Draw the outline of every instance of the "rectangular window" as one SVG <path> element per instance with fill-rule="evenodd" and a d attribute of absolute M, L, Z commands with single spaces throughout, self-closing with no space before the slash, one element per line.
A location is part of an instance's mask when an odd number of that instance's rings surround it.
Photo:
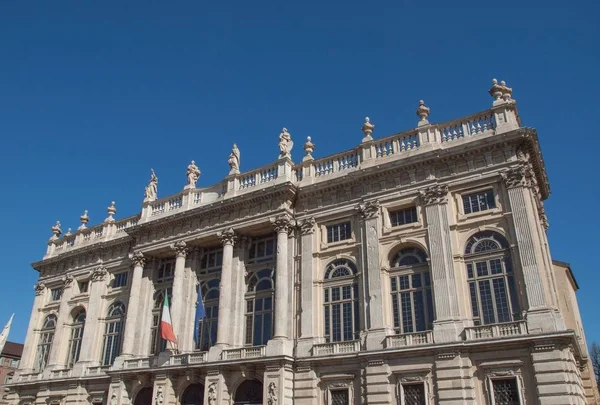
<path fill-rule="evenodd" d="M 51 289 L 51 301 L 58 301 L 61 299 L 62 295 L 62 288 L 53 288 L 55 289 Z"/>
<path fill-rule="evenodd" d="M 8 375 L 5 377 L 5 381 L 4 384 L 10 384 L 12 383 L 13 375 Z"/>
<path fill-rule="evenodd" d="M 123 273 L 119 273 L 115 274 L 113 282 L 113 288 L 127 287 L 128 277 L 128 272 L 121 272 Z"/>
<path fill-rule="evenodd" d="M 326 227 L 327 231 L 327 243 L 331 243 L 346 240 L 352 238 L 351 229 L 351 222 L 345 222 L 340 224 L 330 225 Z"/>
<path fill-rule="evenodd" d="M 19 366 L 20 360 L 18 359 L 11 359 L 11 365 L 9 365 L 13 368 L 18 368 Z"/>
<path fill-rule="evenodd" d="M 425 405 L 426 403 L 425 388 L 424 383 L 412 383 L 408 384 L 402 384 L 401 389 L 402 405 Z"/>
<path fill-rule="evenodd" d="M 331 399 L 331 404 L 334 405 L 349 405 L 349 393 L 347 389 L 339 390 L 332 390 L 330 391 Z"/>
<path fill-rule="evenodd" d="M 504 379 L 495 379 L 491 380 L 493 389 L 492 388 L 493 401 L 492 401 L 494 405 L 520 405 L 521 403 L 518 384 L 516 378 L 508 378 Z"/>
<path fill-rule="evenodd" d="M 88 291 L 89 286 L 89 282 L 87 281 L 81 281 L 78 283 L 79 289 L 79 293 L 84 294 L 82 293 L 87 293 Z"/>
<path fill-rule="evenodd" d="M 174 268 L 175 264 L 174 260 L 163 260 L 160 264 L 157 275 L 157 282 L 164 282 L 173 280 L 174 274 Z"/>
<path fill-rule="evenodd" d="M 248 259 L 249 263 L 258 263 L 270 261 L 274 259 L 275 253 L 275 245 L 276 243 L 274 237 L 270 237 L 266 238 L 262 238 L 254 240 L 249 250 L 249 257 Z"/>
<path fill-rule="evenodd" d="M 200 267 L 203 272 L 209 272 L 209 273 L 213 272 L 220 271 L 222 265 L 223 253 L 222 248 L 213 249 L 205 251 L 203 256 L 201 260 Z"/>
<path fill-rule="evenodd" d="M 390 219 L 392 227 L 394 227 L 412 223 L 418 222 L 417 212 L 416 207 L 411 207 L 399 210 L 390 212 Z"/>
<path fill-rule="evenodd" d="M 464 212 L 465 214 L 469 214 L 496 208 L 494 193 L 492 189 L 487 190 L 465 195 L 462 196 Z"/>

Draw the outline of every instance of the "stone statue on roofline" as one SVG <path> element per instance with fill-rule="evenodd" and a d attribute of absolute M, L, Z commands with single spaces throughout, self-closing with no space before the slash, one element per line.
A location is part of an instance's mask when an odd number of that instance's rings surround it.
<path fill-rule="evenodd" d="M 231 153 L 228 160 L 229 165 L 230 169 L 229 174 L 239 174 L 240 170 L 240 152 L 236 144 L 233 144 L 232 152 Z"/>
<path fill-rule="evenodd" d="M 158 179 L 153 169 L 151 169 L 151 178 L 149 184 L 146 186 L 145 191 L 145 195 L 144 202 L 148 202 L 155 201 L 157 198 L 157 191 Z"/>
<path fill-rule="evenodd" d="M 291 137 L 286 128 L 283 128 L 281 134 L 280 132 L 279 138 L 280 158 L 285 158 L 283 157 L 291 158 L 291 152 L 294 144 Z"/>
<path fill-rule="evenodd" d="M 193 159 L 189 165 L 188 164 L 187 171 L 187 180 L 188 182 L 184 189 L 191 189 L 196 187 L 196 183 L 199 178 L 201 174 L 200 170 L 196 165 L 194 160 Z"/>

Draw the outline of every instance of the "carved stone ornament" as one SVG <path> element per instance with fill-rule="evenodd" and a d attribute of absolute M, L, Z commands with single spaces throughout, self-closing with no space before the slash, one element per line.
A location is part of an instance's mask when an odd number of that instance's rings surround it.
<path fill-rule="evenodd" d="M 359 204 L 356 209 L 364 219 L 368 219 L 377 217 L 379 213 L 380 209 L 380 205 L 379 201 L 370 201 L 363 204 Z"/>
<path fill-rule="evenodd" d="M 439 204 L 446 203 L 447 201 L 448 190 L 448 186 L 446 185 L 435 184 L 435 185 L 426 188 L 420 191 L 420 195 L 425 205 Z"/>
<path fill-rule="evenodd" d="M 277 233 L 286 233 L 290 230 L 291 224 L 291 219 L 289 215 L 287 214 L 282 214 L 271 220 L 271 222 L 274 228 Z"/>
<path fill-rule="evenodd" d="M 217 234 L 217 235 L 220 239 L 223 245 L 234 245 L 236 241 L 237 238 L 235 232 L 232 228 L 230 228 L 218 233 Z"/>
<path fill-rule="evenodd" d="M 72 275 L 65 275 L 61 280 L 63 283 L 63 287 L 64 289 L 68 288 L 72 285 L 73 279 L 74 279 Z"/>
<path fill-rule="evenodd" d="M 208 405 L 216 405 L 217 401 L 217 382 L 213 382 L 209 385 L 208 389 L 208 393 L 207 397 L 208 401 Z"/>
<path fill-rule="evenodd" d="M 129 255 L 129 258 L 134 264 L 136 266 L 144 267 L 145 263 L 146 263 L 146 259 L 142 252 L 140 251 L 135 251 Z"/>
<path fill-rule="evenodd" d="M 39 283 L 34 286 L 35 294 L 37 296 L 41 295 L 44 291 L 45 291 L 46 287 L 44 283 Z"/>
<path fill-rule="evenodd" d="M 154 403 L 156 404 L 154 405 L 162 405 L 164 401 L 163 391 L 162 390 L 162 386 L 157 387 L 157 391 Z"/>
<path fill-rule="evenodd" d="M 103 281 L 106 277 L 108 273 L 107 269 L 101 266 L 93 270 L 90 276 L 91 281 L 94 282 Z"/>
<path fill-rule="evenodd" d="M 179 241 L 174 244 L 170 245 L 170 248 L 175 252 L 178 257 L 186 257 L 189 252 L 189 250 L 185 241 Z"/>
<path fill-rule="evenodd" d="M 522 165 L 517 167 L 509 169 L 501 174 L 502 177 L 505 183 L 508 188 L 522 187 L 526 187 L 530 185 L 529 176 L 529 172 L 525 166 Z"/>
<path fill-rule="evenodd" d="M 399 379 L 401 383 L 402 382 L 420 382 L 425 380 L 426 379 L 422 376 L 404 376 Z"/>
<path fill-rule="evenodd" d="M 371 123 L 369 117 L 365 117 L 365 121 L 361 128 L 362 131 L 364 135 L 363 142 L 368 141 L 373 139 L 372 136 L 373 130 L 374 132 L 375 125 Z"/>
<path fill-rule="evenodd" d="M 110 400 L 110 405 L 117 405 L 117 397 L 115 393 L 113 393 Z"/>
<path fill-rule="evenodd" d="M 276 385 L 274 382 L 270 382 L 268 386 L 267 399 L 267 404 L 270 405 L 276 405 L 278 401 L 278 399 L 276 389 Z"/>
<path fill-rule="evenodd" d="M 51 227 L 52 233 L 53 234 L 51 238 L 51 240 L 55 240 L 59 238 L 62 233 L 60 221 L 57 221 L 55 225 Z"/>
<path fill-rule="evenodd" d="M 313 234 L 315 230 L 316 221 L 315 221 L 314 217 L 310 217 L 302 220 L 299 225 L 300 231 L 302 235 L 306 235 Z"/>

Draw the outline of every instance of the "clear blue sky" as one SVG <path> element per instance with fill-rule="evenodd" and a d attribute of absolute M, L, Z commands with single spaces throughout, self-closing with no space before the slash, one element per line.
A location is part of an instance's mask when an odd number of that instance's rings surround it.
<path fill-rule="evenodd" d="M 600 274 L 595 256 L 600 220 L 595 212 L 600 196 L 597 165 L 600 148 L 597 119 L 600 114 L 598 75 L 600 44 L 600 6 L 597 1 L 465 1 L 309 2 L 107 1 L 2 1 L 0 7 L 0 193 L 2 270 L 0 324 L 16 313 L 10 340 L 23 341 L 34 296 L 32 287 L 38 275 L 29 265 L 42 257 L 55 220 L 75 229 L 82 211 L 88 208 L 92 224 L 104 220 L 111 199 L 117 202 L 117 219 L 139 212 L 151 166 L 158 174 L 160 197 L 182 190 L 187 163 L 194 158 L 203 172 L 199 186 L 212 185 L 228 173 L 227 158 L 234 141 L 242 152 L 242 171 L 263 165 L 277 158 L 277 136 L 285 125 L 296 142 L 294 157 L 299 162 L 305 137 L 312 135 L 317 157 L 352 148 L 360 142 L 363 118 L 370 115 L 378 137 L 414 127 L 418 120 L 414 111 L 420 98 L 432 109 L 430 121 L 440 122 L 490 108 L 492 100 L 487 91 L 494 76 L 512 86 L 524 125 L 537 127 L 553 192 L 547 204 L 553 258 L 571 263 L 581 288 L 578 295 L 588 339 L 600 341 L 596 311 Z"/>

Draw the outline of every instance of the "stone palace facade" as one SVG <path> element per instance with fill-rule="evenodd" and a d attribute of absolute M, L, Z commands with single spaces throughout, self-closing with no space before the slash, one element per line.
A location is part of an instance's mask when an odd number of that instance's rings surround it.
<path fill-rule="evenodd" d="M 115 220 L 116 206 L 111 203 L 105 222 L 89 227 L 87 211 L 77 231 L 63 233 L 59 222 L 53 228 L 44 259 L 32 265 L 40 274 L 20 368 L 3 400 L 10 405 L 65 405 L 74 404 L 132 405 L 266 404 L 270 405 L 419 404 L 596 404 L 598 399 L 575 293 L 577 285 L 568 264 L 552 260 L 546 233 L 548 224 L 543 204 L 550 191 L 536 131 L 522 125 L 509 87 L 494 80 L 490 93 L 494 98 L 491 109 L 442 124 L 429 123 L 429 108 L 421 101 L 416 112 L 420 119 L 415 129 L 382 138 L 373 137 L 374 125 L 366 118 L 361 143 L 353 149 L 317 160 L 311 156 L 316 146 L 307 138 L 302 163 L 291 162 L 292 136 L 285 128 L 279 136 L 279 160 L 255 170 L 240 173 L 240 153 L 235 144 L 229 158 L 230 174 L 213 187 L 195 187 L 201 172 L 193 161 L 187 168 L 187 184 L 180 194 L 158 199 L 158 178 L 153 171 L 139 215 Z M 170 298 L 176 348 L 161 339 L 159 329 L 164 293 Z M 195 324 L 198 288 L 207 314 Z"/>

